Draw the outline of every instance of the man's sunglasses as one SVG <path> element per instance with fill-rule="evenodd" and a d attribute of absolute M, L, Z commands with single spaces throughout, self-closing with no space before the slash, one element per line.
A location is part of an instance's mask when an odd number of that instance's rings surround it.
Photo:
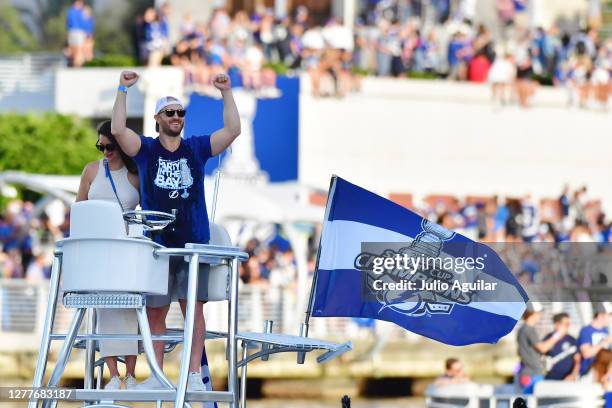
<path fill-rule="evenodd" d="M 105 145 L 98 143 L 97 142 L 96 147 L 100 152 L 104 152 L 106 150 L 110 152 L 114 151 L 116 149 L 116 145 L 112 143 L 107 144 Z"/>
<path fill-rule="evenodd" d="M 172 117 L 176 114 L 175 113 L 179 116 L 177 117 L 184 117 L 186 113 L 186 110 L 182 109 L 176 110 L 168 109 L 170 110 L 165 110 L 163 111 L 166 116 L 168 117 Z"/>

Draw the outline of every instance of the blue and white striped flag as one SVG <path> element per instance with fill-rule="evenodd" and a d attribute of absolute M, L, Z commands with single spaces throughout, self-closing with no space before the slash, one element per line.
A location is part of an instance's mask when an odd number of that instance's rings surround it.
<path fill-rule="evenodd" d="M 315 297 L 312 309 L 312 316 L 327 317 L 344 316 L 370 318 L 392 322 L 408 330 L 444 343 L 458 346 L 476 343 L 494 343 L 511 331 L 524 312 L 529 297 L 506 266 L 492 249 L 426 220 L 414 213 L 388 200 L 338 177 L 334 176 L 330 188 L 317 264 Z"/>

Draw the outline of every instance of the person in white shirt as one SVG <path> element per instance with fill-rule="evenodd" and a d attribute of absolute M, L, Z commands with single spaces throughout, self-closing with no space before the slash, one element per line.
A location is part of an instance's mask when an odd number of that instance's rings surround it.
<path fill-rule="evenodd" d="M 139 182 L 136 165 L 121 149 L 111 132 L 110 119 L 101 123 L 98 127 L 98 140 L 95 147 L 105 155 L 103 159 L 89 163 L 85 167 L 82 174 L 76 201 L 93 200 L 119 201 L 124 210 L 134 210 L 140 201 L 139 190 Z M 121 389 L 121 384 L 117 364 L 117 356 L 125 356 L 126 366 L 125 388 L 129 389 L 135 386 L 136 382 L 134 373 L 138 351 L 138 341 L 103 340 L 99 342 L 100 354 L 104 359 L 109 369 L 111 378 L 105 389 Z M 138 327 L 135 311 L 131 309 L 97 309 L 98 334 L 138 334 Z M 114 189 L 111 183 L 111 177 L 114 184 Z"/>

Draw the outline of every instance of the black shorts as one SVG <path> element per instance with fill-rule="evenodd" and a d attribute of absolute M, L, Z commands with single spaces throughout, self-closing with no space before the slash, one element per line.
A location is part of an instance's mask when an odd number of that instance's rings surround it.
<path fill-rule="evenodd" d="M 168 287 L 167 295 L 148 295 L 146 299 L 146 305 L 149 307 L 161 307 L 169 305 L 173 301 L 182 300 L 186 300 L 187 294 L 189 263 L 184 261 L 184 257 L 171 257 L 169 264 Z M 208 278 L 210 271 L 210 265 L 201 263 L 199 265 L 198 281 L 196 295 L 198 301 L 206 301 L 208 298 Z"/>

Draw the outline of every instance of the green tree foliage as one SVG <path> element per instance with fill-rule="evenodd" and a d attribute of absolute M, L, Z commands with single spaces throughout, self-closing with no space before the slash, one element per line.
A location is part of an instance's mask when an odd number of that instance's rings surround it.
<path fill-rule="evenodd" d="M 94 34 L 96 52 L 102 54 L 114 54 L 135 55 L 133 40 L 133 36 L 136 16 L 143 14 L 146 8 L 154 6 L 154 0 L 132 0 L 122 8 L 108 8 L 95 15 L 96 21 L 95 33 Z"/>
<path fill-rule="evenodd" d="M 85 164 L 99 158 L 99 154 L 95 149 L 96 133 L 92 124 L 87 121 L 70 116 L 50 113 L 42 115 L 0 114 L 0 171 L 13 170 L 45 174 L 72 175 L 81 173 Z"/>
<path fill-rule="evenodd" d="M 8 53 L 23 52 L 34 50 L 38 47 L 35 38 L 28 30 L 22 21 L 18 11 L 12 6 L 8 0 L 0 0 L 0 31 L 3 33 L 0 36 L 0 52 Z"/>
<path fill-rule="evenodd" d="M 67 6 L 57 14 L 50 14 L 44 17 L 42 24 L 44 36 L 41 40 L 41 48 L 50 51 L 60 51 L 65 47 L 67 39 L 66 19 L 67 11 Z"/>
<path fill-rule="evenodd" d="M 96 54 L 116 54 L 133 55 L 132 42 L 130 32 L 125 30 L 123 26 L 123 16 L 112 10 L 108 10 L 96 16 L 96 25 L 94 35 Z"/>
<path fill-rule="evenodd" d="M 130 55 L 120 54 L 105 54 L 90 61 L 84 64 L 85 67 L 133 67 L 138 65 L 138 63 L 134 57 Z"/>

